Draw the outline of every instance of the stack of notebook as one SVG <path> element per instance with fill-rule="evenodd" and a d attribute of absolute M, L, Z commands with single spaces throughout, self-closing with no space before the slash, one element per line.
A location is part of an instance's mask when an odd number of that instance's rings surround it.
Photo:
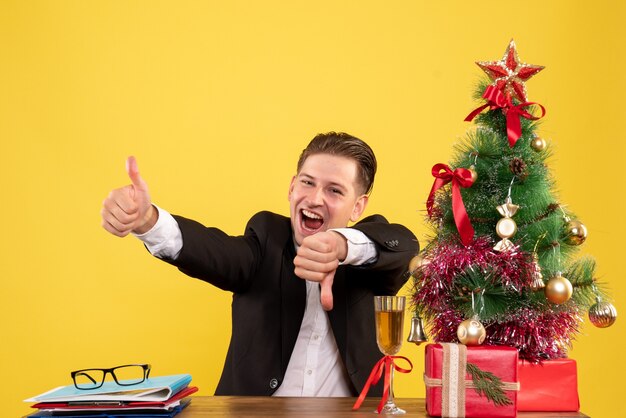
<path fill-rule="evenodd" d="M 192 378 L 189 374 L 174 375 L 148 378 L 144 382 L 130 386 L 120 386 L 113 382 L 106 382 L 99 388 L 91 390 L 80 390 L 72 385 L 59 387 L 24 401 L 36 403 L 32 407 L 39 410 L 27 416 L 30 418 L 47 417 L 113 418 L 122 417 L 160 418 L 173 417 L 185 408 L 191 400 L 187 397 L 197 391 L 197 387 L 189 386 Z"/>

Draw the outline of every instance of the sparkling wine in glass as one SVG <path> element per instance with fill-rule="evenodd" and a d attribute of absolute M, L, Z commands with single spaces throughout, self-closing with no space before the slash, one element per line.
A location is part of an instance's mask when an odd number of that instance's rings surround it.
<path fill-rule="evenodd" d="M 403 329 L 405 301 L 405 297 L 401 296 L 375 296 L 374 302 L 375 308 L 376 334 L 377 343 L 380 350 L 383 354 L 391 356 L 397 354 L 401 347 L 403 338 Z M 404 414 L 406 411 L 399 408 L 395 405 L 393 394 L 393 379 L 394 373 L 393 368 L 390 372 L 390 381 L 388 398 L 380 414 Z"/>

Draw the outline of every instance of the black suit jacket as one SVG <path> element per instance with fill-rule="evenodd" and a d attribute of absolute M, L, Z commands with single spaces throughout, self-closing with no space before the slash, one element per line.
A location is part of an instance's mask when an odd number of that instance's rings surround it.
<path fill-rule="evenodd" d="M 205 227 L 197 222 L 175 215 L 183 236 L 183 247 L 177 260 L 166 260 L 186 274 L 206 281 L 222 289 L 233 292 L 232 313 L 232 336 L 221 377 L 215 395 L 271 395 L 282 382 L 300 329 L 306 303 L 306 282 L 294 275 L 295 250 L 289 218 L 268 212 L 260 212 L 251 218 L 243 236 L 229 236 L 218 229 Z M 333 286 L 334 308 L 328 315 L 341 357 L 351 381 L 352 394 L 356 396 L 365 383 L 373 365 L 382 355 L 376 346 L 373 295 L 395 295 L 408 278 L 408 262 L 419 250 L 415 236 L 403 226 L 389 223 L 381 215 L 373 215 L 352 226 L 365 233 L 377 246 L 379 254 L 378 261 L 365 267 L 340 266 L 336 273 Z M 380 396 L 382 384 L 378 384 L 370 393 Z"/>

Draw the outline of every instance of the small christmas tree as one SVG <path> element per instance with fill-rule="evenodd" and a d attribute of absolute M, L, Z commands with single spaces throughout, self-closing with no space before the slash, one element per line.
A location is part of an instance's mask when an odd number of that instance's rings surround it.
<path fill-rule="evenodd" d="M 566 206 L 557 199 L 546 161 L 550 155 L 550 146 L 536 134 L 538 120 L 546 113 L 542 105 L 527 101 L 525 82 L 544 68 L 520 62 L 512 40 L 501 61 L 477 63 L 491 79 L 479 84 L 476 96 L 487 101 L 465 119 L 476 124 L 457 147 L 450 165 L 436 164 L 432 171 L 435 181 L 427 202 L 428 214 L 435 236 L 412 262 L 410 268 L 414 278 L 413 299 L 416 317 L 425 317 L 434 341 L 513 346 L 519 350 L 520 357 L 534 362 L 565 357 L 587 310 L 592 324 L 601 327 L 611 326 L 617 314 L 594 277 L 595 263 L 591 257 L 574 257 L 587 235 L 587 229 Z"/>

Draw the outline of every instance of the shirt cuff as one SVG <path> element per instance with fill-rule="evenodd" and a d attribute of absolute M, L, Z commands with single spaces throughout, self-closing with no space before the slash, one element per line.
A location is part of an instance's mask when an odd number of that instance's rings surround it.
<path fill-rule="evenodd" d="M 148 231 L 142 234 L 131 233 L 136 237 L 143 242 L 151 254 L 159 258 L 166 258 L 175 260 L 179 255 L 183 245 L 182 234 L 178 224 L 171 214 L 158 206 L 154 205 L 158 212 L 158 218 L 156 224 Z"/>
<path fill-rule="evenodd" d="M 378 253 L 376 247 L 373 241 L 368 238 L 363 232 L 352 228 L 338 228 L 329 230 L 339 233 L 345 237 L 347 241 L 347 254 L 345 259 L 339 265 L 363 265 L 373 263 L 378 259 Z"/>

